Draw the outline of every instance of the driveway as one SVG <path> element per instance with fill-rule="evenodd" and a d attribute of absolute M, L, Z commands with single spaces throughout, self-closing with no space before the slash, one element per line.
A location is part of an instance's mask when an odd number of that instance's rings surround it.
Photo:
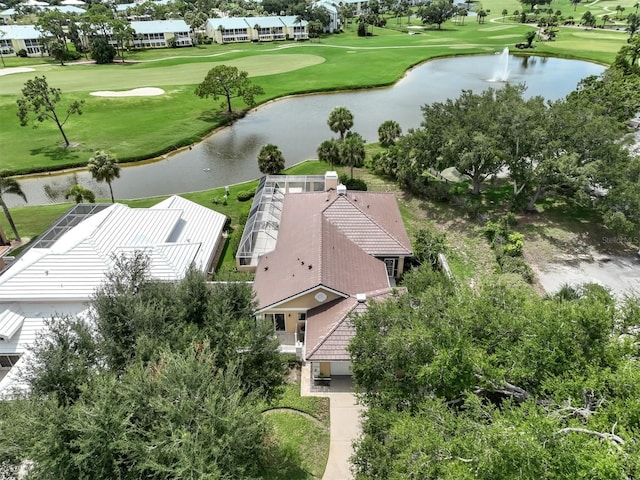
<path fill-rule="evenodd" d="M 322 480 L 352 480 L 351 467 L 349 460 L 353 453 L 352 442 L 361 435 L 361 424 L 360 417 L 363 407 L 356 404 L 355 396 L 352 392 L 351 381 L 344 380 L 339 377 L 332 380 L 330 390 L 325 392 L 312 392 L 310 384 L 310 364 L 304 364 L 301 370 L 301 396 L 321 396 L 330 398 L 330 449 L 326 468 Z"/>
<path fill-rule="evenodd" d="M 597 283 L 609 289 L 616 296 L 621 297 L 625 294 L 636 293 L 640 292 L 640 262 L 639 258 L 608 257 L 606 261 L 598 261 L 590 262 L 586 261 L 557 263 L 546 265 L 535 273 L 546 292 L 551 293 L 557 292 L 563 284 L 576 285 L 584 283 Z"/>

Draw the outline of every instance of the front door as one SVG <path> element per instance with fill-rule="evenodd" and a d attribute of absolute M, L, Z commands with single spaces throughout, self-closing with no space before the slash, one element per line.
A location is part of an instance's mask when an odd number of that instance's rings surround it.
<path fill-rule="evenodd" d="M 387 271 L 388 276 L 394 278 L 396 277 L 397 271 L 397 259 L 395 258 L 385 258 L 384 261 Z"/>

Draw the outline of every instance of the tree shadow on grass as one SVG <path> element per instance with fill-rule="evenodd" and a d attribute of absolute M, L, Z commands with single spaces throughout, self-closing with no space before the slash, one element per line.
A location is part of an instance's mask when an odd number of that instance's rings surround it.
<path fill-rule="evenodd" d="M 63 162 L 66 164 L 78 163 L 80 158 L 78 148 L 67 148 L 57 145 L 49 145 L 49 146 L 33 149 L 30 151 L 32 156 L 43 156 L 54 162 Z"/>
<path fill-rule="evenodd" d="M 262 478 L 266 480 L 308 480 L 316 478 L 313 474 L 303 469 L 301 466 L 303 462 L 300 453 L 293 448 L 285 447 L 276 448 L 272 453 L 269 464 L 264 470 Z"/>
<path fill-rule="evenodd" d="M 228 113 L 227 111 L 215 110 L 204 110 L 197 119 L 205 122 L 212 123 L 222 126 L 228 125 L 232 123 L 236 120 L 245 116 L 245 112 L 236 112 Z"/>

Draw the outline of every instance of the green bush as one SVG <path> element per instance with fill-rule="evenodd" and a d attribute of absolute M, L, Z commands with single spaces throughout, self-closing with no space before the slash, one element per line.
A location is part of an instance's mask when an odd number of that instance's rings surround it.
<path fill-rule="evenodd" d="M 444 203 L 451 201 L 452 197 L 450 185 L 444 182 L 440 181 L 432 181 L 429 185 L 425 192 L 425 196 L 429 199 L 437 202 Z"/>
<path fill-rule="evenodd" d="M 247 201 L 253 198 L 255 194 L 255 188 L 254 190 L 242 191 L 237 194 L 237 197 L 238 201 L 243 202 Z"/>
<path fill-rule="evenodd" d="M 25 49 L 21 49 L 16 52 L 16 56 L 24 58 L 27 58 L 28 56 L 28 54 L 26 50 Z"/>
<path fill-rule="evenodd" d="M 349 179 L 345 184 L 348 190 L 363 191 L 367 191 L 368 187 L 365 181 L 361 179 L 353 178 L 354 179 Z"/>
<path fill-rule="evenodd" d="M 523 254 L 523 235 L 519 233 L 512 233 L 508 234 L 506 243 L 503 246 L 503 251 L 505 255 L 512 257 L 521 257 Z"/>
<path fill-rule="evenodd" d="M 229 249 L 233 252 L 234 258 L 237 253 L 239 247 L 243 232 L 243 227 L 234 229 L 229 238 Z"/>
<path fill-rule="evenodd" d="M 414 251 L 414 257 L 422 264 L 429 262 L 434 270 L 438 268 L 438 253 L 445 253 L 447 249 L 446 244 L 446 238 L 444 234 L 431 230 L 421 229 L 416 232 L 413 243 Z"/>
<path fill-rule="evenodd" d="M 503 256 L 499 261 L 500 268 L 502 273 L 513 273 L 521 275 L 527 283 L 532 284 L 534 280 L 534 273 L 530 266 L 526 263 L 524 259 L 520 257 Z"/>

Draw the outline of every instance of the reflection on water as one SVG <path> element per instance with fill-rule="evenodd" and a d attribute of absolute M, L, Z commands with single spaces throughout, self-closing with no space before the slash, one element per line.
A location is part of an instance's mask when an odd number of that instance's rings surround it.
<path fill-rule="evenodd" d="M 347 107 L 354 115 L 354 129 L 369 142 L 376 142 L 378 126 L 386 120 L 396 120 L 404 131 L 420 126 L 422 105 L 458 96 L 463 89 L 478 91 L 497 85 L 488 82 L 495 67 L 495 55 L 487 56 L 458 57 L 431 61 L 411 70 L 394 87 L 350 92 L 309 95 L 282 99 L 260 107 L 231 126 L 220 130 L 200 143 L 158 162 L 122 168 L 121 177 L 113 182 L 114 195 L 120 199 L 145 197 L 202 190 L 250 180 L 260 176 L 257 164 L 257 155 L 262 145 L 272 143 L 280 147 L 288 166 L 310 158 L 317 158 L 316 148 L 322 141 L 335 136 L 326 123 L 330 110 L 339 105 Z M 604 72 L 603 66 L 580 61 L 540 57 L 513 57 L 509 59 L 509 84 L 527 83 L 527 96 L 541 95 L 549 99 L 557 99 L 572 91 L 583 77 Z M 61 200 L 48 196 L 46 192 L 57 192 L 74 181 L 71 175 L 53 175 L 20 181 L 31 205 Z M 76 177 L 82 185 L 93 190 L 97 197 L 108 198 L 107 184 L 96 184 L 85 171 Z M 7 201 L 18 203 L 19 199 L 7 196 Z"/>

